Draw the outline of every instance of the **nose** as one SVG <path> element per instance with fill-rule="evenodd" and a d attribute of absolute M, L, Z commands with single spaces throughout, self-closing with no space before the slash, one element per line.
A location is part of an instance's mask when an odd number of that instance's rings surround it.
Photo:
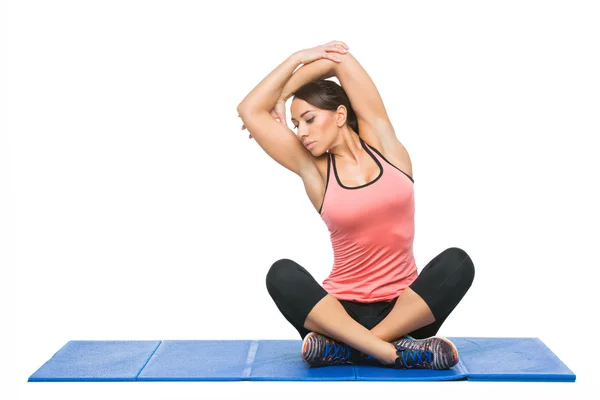
<path fill-rule="evenodd" d="M 301 140 L 302 139 L 308 136 L 308 130 L 305 128 L 300 128 L 299 126 L 298 131 L 298 136 Z"/>

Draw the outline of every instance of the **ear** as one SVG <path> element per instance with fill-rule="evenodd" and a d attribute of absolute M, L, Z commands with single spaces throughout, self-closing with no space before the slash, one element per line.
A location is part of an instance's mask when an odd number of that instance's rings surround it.
<path fill-rule="evenodd" d="M 347 117 L 347 110 L 345 106 L 343 105 L 339 105 L 336 111 L 336 123 L 339 128 L 340 128 L 346 123 Z"/>

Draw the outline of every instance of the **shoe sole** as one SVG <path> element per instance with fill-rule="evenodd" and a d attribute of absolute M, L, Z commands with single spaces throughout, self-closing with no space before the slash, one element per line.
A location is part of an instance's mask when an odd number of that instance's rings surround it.
<path fill-rule="evenodd" d="M 436 338 L 440 339 L 445 342 L 449 344 L 453 350 L 454 358 L 456 360 L 457 360 L 456 364 L 448 368 L 451 368 L 458 363 L 459 359 L 459 356 L 458 351 L 455 345 L 450 341 L 444 337 L 438 336 L 433 336 Z"/>
<path fill-rule="evenodd" d="M 434 336 L 430 337 L 421 339 L 416 339 L 412 338 L 412 340 L 423 341 L 439 340 L 449 345 L 450 349 L 452 349 L 453 356 L 456 361 L 455 363 L 447 367 L 441 368 L 434 368 L 432 363 L 430 369 L 435 370 L 440 370 L 449 369 L 453 367 L 457 364 L 459 360 L 459 356 L 458 351 L 455 345 L 450 341 L 446 338 L 441 336 Z M 445 353 L 448 349 L 440 349 L 441 351 Z"/>
<path fill-rule="evenodd" d="M 313 332 L 309 332 L 305 337 L 302 344 L 302 357 L 303 361 L 308 365 L 310 366 L 312 365 L 308 363 L 305 357 L 308 340 L 310 337 L 314 336 L 315 333 Z"/>

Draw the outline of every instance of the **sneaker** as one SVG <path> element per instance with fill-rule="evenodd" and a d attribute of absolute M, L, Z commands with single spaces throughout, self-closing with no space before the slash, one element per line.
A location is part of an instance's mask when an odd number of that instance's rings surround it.
<path fill-rule="evenodd" d="M 398 357 L 395 361 L 394 367 L 401 369 L 411 369 L 413 368 L 442 370 L 451 368 L 459 362 L 458 352 L 454 344 L 447 339 L 442 337 L 436 336 L 424 339 L 403 338 L 393 342 L 396 348 Z"/>
<path fill-rule="evenodd" d="M 343 343 L 323 335 L 313 332 L 311 332 L 304 337 L 302 348 L 302 357 L 305 363 L 312 367 L 316 367 L 329 365 L 352 364 L 351 358 L 351 347 Z"/>

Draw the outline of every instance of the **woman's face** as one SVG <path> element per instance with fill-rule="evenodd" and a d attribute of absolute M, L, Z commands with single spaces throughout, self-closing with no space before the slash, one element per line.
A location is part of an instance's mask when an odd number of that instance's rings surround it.
<path fill-rule="evenodd" d="M 305 146 L 313 141 L 313 143 L 306 148 L 315 156 L 320 155 L 327 151 L 330 141 L 334 138 L 337 131 L 337 127 L 334 120 L 335 113 L 327 110 L 320 109 L 310 104 L 303 100 L 295 98 L 292 102 L 290 110 L 291 112 L 291 119 L 298 138 Z"/>

